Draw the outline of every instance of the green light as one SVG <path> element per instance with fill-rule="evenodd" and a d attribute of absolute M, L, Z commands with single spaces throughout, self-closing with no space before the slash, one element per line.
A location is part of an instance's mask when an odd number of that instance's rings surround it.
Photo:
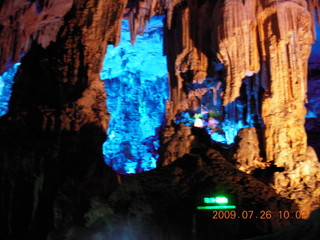
<path fill-rule="evenodd" d="M 224 197 L 209 197 L 204 198 L 204 203 L 208 204 L 213 203 L 220 204 L 224 204 L 228 203 L 228 198 Z"/>
<path fill-rule="evenodd" d="M 200 210 L 212 210 L 227 209 L 236 209 L 236 206 L 234 205 L 225 205 L 223 206 L 197 206 L 197 209 Z"/>

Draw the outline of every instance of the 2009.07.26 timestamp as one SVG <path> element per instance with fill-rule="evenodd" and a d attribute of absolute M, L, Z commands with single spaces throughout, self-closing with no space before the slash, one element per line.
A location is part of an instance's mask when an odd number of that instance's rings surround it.
<path fill-rule="evenodd" d="M 250 219 L 271 219 L 276 217 L 280 219 L 302 219 L 306 218 L 306 212 L 302 211 L 287 211 L 289 210 L 281 211 L 275 211 L 277 212 L 267 210 L 255 211 L 251 210 L 235 211 L 234 210 L 230 211 L 220 210 L 222 211 L 213 211 L 213 214 L 212 219 L 216 220 L 227 219 L 245 219 L 243 220 Z"/>

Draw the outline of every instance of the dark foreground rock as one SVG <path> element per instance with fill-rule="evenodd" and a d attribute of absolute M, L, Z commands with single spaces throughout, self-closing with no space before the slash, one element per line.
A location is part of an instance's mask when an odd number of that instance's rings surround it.
<path fill-rule="evenodd" d="M 283 229 L 273 234 L 266 236 L 255 238 L 251 240 L 315 240 L 319 239 L 320 235 L 320 209 L 317 209 L 311 213 L 311 215 L 309 219 L 303 221 L 296 224 L 294 224 Z"/>
<path fill-rule="evenodd" d="M 281 210 L 295 211 L 297 207 L 291 201 L 277 195 L 274 190 L 255 178 L 236 169 L 233 164 L 226 161 L 215 149 L 194 149 L 193 153 L 185 155 L 170 165 L 137 175 L 125 177 L 123 182 L 107 201 L 98 198 L 92 199 L 90 211 L 86 213 L 86 227 L 73 227 L 64 239 L 77 240 L 94 239 L 123 240 L 121 239 L 144 240 L 157 239 L 161 240 L 194 239 L 241 239 L 261 235 L 272 232 L 295 221 L 280 219 L 276 213 Z M 254 211 L 255 216 L 250 219 L 230 219 L 212 220 L 212 211 L 197 211 L 195 199 L 199 196 L 216 192 L 232 195 L 236 200 L 238 214 L 250 210 Z M 259 219 L 262 211 L 270 211 L 274 214 L 270 220 Z"/>

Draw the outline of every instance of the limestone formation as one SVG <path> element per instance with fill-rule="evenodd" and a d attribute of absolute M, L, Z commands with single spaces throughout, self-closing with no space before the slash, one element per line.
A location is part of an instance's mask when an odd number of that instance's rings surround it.
<path fill-rule="evenodd" d="M 152 204 L 161 204 L 162 218 L 169 218 L 173 208 L 191 207 L 191 196 L 212 189 L 226 189 L 236 195 L 239 204 L 244 210 L 252 206 L 257 209 L 288 210 L 303 210 L 309 212 L 320 205 L 320 167 L 314 150 L 307 146 L 307 139 L 304 127 L 307 97 L 307 62 L 314 37 L 314 13 L 320 11 L 320 0 L 220 0 L 216 1 L 170 0 L 73 0 L 9 0 L 0 2 L 0 71 L 2 72 L 21 59 L 21 65 L 16 75 L 8 114 L 0 118 L 0 236 L 6 240 L 27 239 L 69 239 L 66 235 L 72 236 L 72 229 L 93 227 L 84 231 L 95 231 L 95 214 L 104 221 L 114 212 L 121 214 L 127 210 L 132 216 L 120 220 L 136 218 L 135 224 L 141 219 L 158 221 L 156 209 Z M 137 34 L 143 33 L 146 23 L 153 15 L 166 14 L 164 44 L 168 62 L 170 99 L 167 103 L 166 124 L 162 130 L 161 149 L 162 156 L 158 169 L 137 176 L 136 180 L 115 192 L 116 199 L 120 196 L 122 202 L 113 203 L 111 211 L 104 204 L 121 180 L 111 169 L 104 164 L 101 148 L 108 126 L 109 114 L 106 107 L 105 87 L 99 76 L 107 44 L 118 45 L 121 19 L 126 18 L 130 20 L 131 40 L 133 44 Z M 190 111 L 203 111 L 202 100 L 210 94 L 211 105 L 221 110 L 221 120 L 250 121 L 250 127 L 239 132 L 239 142 L 233 159 L 223 159 L 214 147 L 225 153 L 231 148 L 215 145 L 203 129 L 175 123 L 177 115 Z M 272 219 L 270 224 L 258 223 L 257 235 L 286 224 L 280 219 Z M 269 170 L 274 167 L 269 179 L 258 180 L 257 170 Z M 145 203 L 147 218 L 141 211 L 141 204 L 133 196 Z M 95 209 L 88 212 L 89 206 L 103 209 L 102 215 Z M 175 197 L 173 206 L 164 196 Z M 189 197 L 187 204 L 181 201 Z M 134 193 L 128 196 L 122 193 Z M 231 160 L 241 171 L 236 169 Z M 156 191 L 150 186 L 152 182 Z"/>
<path fill-rule="evenodd" d="M 164 134 L 161 141 L 162 145 L 159 152 L 163 151 L 162 158 L 164 160 L 160 160 L 161 164 L 163 165 L 167 165 L 186 154 L 190 152 L 195 137 L 191 132 L 190 128 L 182 124 L 179 124 L 181 125 L 175 127 L 171 126 L 167 126 L 167 129 L 165 129 Z"/>
<path fill-rule="evenodd" d="M 238 165 L 238 169 L 251 175 L 253 171 L 257 169 L 264 169 L 268 166 L 267 165 L 263 160 L 260 149 L 258 135 L 256 129 L 253 127 L 249 128 L 245 128 L 241 130 L 240 131 L 238 135 L 239 139 L 239 145 L 236 153 L 234 156 L 235 161 L 236 159 L 236 164 Z"/>
<path fill-rule="evenodd" d="M 227 69 L 226 86 L 224 93 L 224 105 L 234 101 L 239 96 L 242 79 L 246 76 L 251 76 L 260 70 L 260 62 L 258 46 L 258 36 L 256 30 L 257 22 L 258 20 L 256 15 L 257 7 L 257 1 L 245 1 L 229 0 L 227 1 L 219 1 L 216 7 L 214 14 L 212 14 L 211 20 L 216 27 L 212 33 L 212 46 L 218 53 L 218 57 Z"/>
<path fill-rule="evenodd" d="M 45 239 L 50 229 L 55 228 L 62 229 L 75 223 L 84 212 L 92 196 L 107 196 L 117 184 L 116 174 L 104 163 L 101 146 L 104 141 L 109 117 L 106 107 L 104 85 L 99 76 L 103 59 L 108 42 L 116 44 L 118 40 L 122 11 L 125 6 L 126 1 L 75 1 L 67 8 L 63 8 L 65 1 L 59 1 L 52 6 L 50 1 L 23 2 L 28 6 L 20 8 L 21 1 L 8 1 L 1 6 L 14 12 L 8 11 L 7 21 L 19 24 L 31 23 L 36 16 L 33 27 L 23 34 L 5 25 L 1 34 L 16 34 L 21 38 L 26 37 L 26 41 L 14 41 L 6 46 L 6 38 L 1 37 L 1 49 L 8 48 L 11 54 L 20 54 L 23 48 L 26 52 L 30 48 L 22 60 L 21 65 L 16 76 L 8 114 L 1 118 L 0 129 L 1 140 L 0 149 L 1 155 L 0 168 L 1 174 L 0 214 L 1 236 L 5 239 Z M 44 4 L 44 13 L 35 13 L 35 3 Z M 29 44 L 30 36 L 25 34 L 37 34 L 38 29 L 42 34 Z M 61 16 L 57 25 L 49 19 L 53 16 Z M 44 27 L 54 24 L 55 28 L 50 31 Z M 39 20 L 47 17 L 49 25 Z M 53 11 L 52 15 L 46 16 L 46 11 Z M 42 38 L 46 33 L 50 33 L 48 39 Z M 9 57 L 1 54 L 6 60 L 13 61 Z M 10 51 L 10 44 L 16 44 Z M 19 59 L 15 55 L 14 62 Z"/>
<path fill-rule="evenodd" d="M 45 48 L 49 45 L 51 41 L 56 41 L 56 37 L 60 28 L 64 22 L 64 17 L 70 9 L 72 5 L 72 0 L 39 0 L 35 1 L 13 0 L 5 0 L 0 5 L 0 55 L 0 72 L 2 72 L 14 63 L 19 61 L 22 56 L 27 53 L 34 41 L 41 45 Z"/>
<path fill-rule="evenodd" d="M 282 172 L 276 173 L 272 182 L 279 193 L 286 197 L 295 199 L 299 201 L 300 197 L 293 193 L 297 191 L 308 192 L 308 187 L 298 190 L 294 187 L 296 179 L 304 179 L 302 173 L 292 174 L 288 173 L 299 171 L 296 167 L 307 164 L 307 139 L 304 127 L 306 111 L 305 107 L 307 87 L 307 64 L 312 42 L 314 41 L 314 10 L 319 11 L 319 1 L 244 1 L 228 0 L 226 1 L 218 1 L 214 4 L 207 1 L 197 4 L 180 7 L 172 24 L 176 22 L 181 30 L 169 31 L 168 36 L 169 40 L 178 37 L 182 43 L 180 48 L 168 44 L 168 57 L 175 60 L 169 63 L 171 94 L 170 114 L 173 120 L 176 114 L 191 109 L 184 103 L 189 101 L 188 97 L 193 95 L 188 92 L 187 85 L 196 81 L 194 69 L 200 69 L 196 60 L 191 58 L 186 61 L 189 70 L 177 70 L 176 65 L 183 66 L 178 56 L 189 48 L 186 38 L 188 35 L 193 41 L 192 29 L 201 29 L 197 36 L 206 36 L 211 48 L 202 48 L 196 45 L 197 49 L 202 51 L 207 56 L 212 55 L 211 49 L 216 50 L 216 56 L 220 59 L 226 70 L 225 89 L 223 93 L 223 104 L 227 113 L 240 94 L 240 89 L 246 78 L 254 79 L 254 87 L 251 94 L 255 93 L 255 106 L 257 116 L 262 117 L 262 122 L 255 120 L 255 124 L 265 129 L 260 144 L 265 152 L 265 160 L 270 165 L 286 169 Z M 203 29 L 201 20 L 192 22 L 186 26 L 183 24 L 193 12 L 201 13 L 203 19 L 210 19 L 211 26 Z M 304 183 L 308 185 L 317 185 L 320 179 L 316 177 L 311 183 Z M 207 16 L 203 10 L 202 6 L 212 10 Z M 247 101 L 247 109 L 251 102 Z M 202 63 L 203 67 L 207 66 Z"/>
<path fill-rule="evenodd" d="M 307 146 L 306 135 L 304 127 L 304 120 L 306 112 L 304 104 L 306 102 L 307 82 L 307 63 L 313 38 L 312 29 L 313 29 L 312 22 L 313 16 L 308 10 L 308 2 L 290 2 L 285 2 L 277 3 L 276 11 L 268 14 L 266 9 L 261 13 L 261 20 L 258 25 L 261 38 L 263 64 L 266 64 L 267 74 L 269 77 L 262 107 L 262 115 L 265 126 L 266 152 L 267 161 L 272 162 L 278 167 L 284 167 L 286 171 L 275 175 L 275 188 L 284 196 L 298 200 L 301 199 L 294 196 L 295 188 L 295 181 L 304 177 L 302 174 L 286 174 L 286 172 L 296 171 L 296 164 L 308 164 L 307 154 L 306 156 Z M 283 175 L 289 180 L 287 184 L 278 179 Z M 320 179 L 315 179 L 314 183 L 317 184 Z M 282 186 L 277 184 L 282 182 Z M 304 183 L 300 182 L 300 186 Z"/>

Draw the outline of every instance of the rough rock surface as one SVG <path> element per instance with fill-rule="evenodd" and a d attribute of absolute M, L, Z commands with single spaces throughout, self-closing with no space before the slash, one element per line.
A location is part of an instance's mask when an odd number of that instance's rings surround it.
<path fill-rule="evenodd" d="M 258 46 L 258 36 L 256 32 L 256 28 L 258 20 L 257 11 L 259 1 L 245 1 L 230 0 L 226 1 L 218 1 L 214 14 L 212 14 L 211 21 L 213 21 L 216 26 L 215 31 L 212 31 L 212 35 L 214 35 L 212 44 L 215 50 L 218 51 L 217 55 L 226 68 L 227 69 L 226 80 L 226 87 L 224 93 L 224 105 L 235 100 L 239 96 L 242 79 L 246 76 L 251 76 L 260 70 L 260 62 Z"/>
<path fill-rule="evenodd" d="M 265 126 L 266 152 L 267 161 L 273 163 L 278 167 L 285 167 L 283 172 L 275 174 L 274 185 L 278 192 L 284 196 L 298 200 L 305 197 L 300 204 L 302 208 L 309 197 L 306 193 L 309 192 L 308 186 L 301 190 L 302 180 L 298 183 L 297 179 L 305 179 L 305 174 L 310 175 L 302 171 L 304 165 L 308 165 L 307 144 L 306 136 L 304 125 L 306 110 L 304 104 L 306 102 L 307 82 L 307 64 L 313 40 L 313 36 L 312 27 L 313 17 L 308 10 L 308 2 L 293 2 L 287 2 L 277 3 L 277 11 L 266 15 L 262 14 L 263 19 L 258 26 L 260 32 L 265 32 L 261 35 L 263 54 L 263 61 L 266 66 L 261 68 L 266 70 L 269 77 L 262 107 L 262 115 Z M 319 176 L 316 169 L 311 175 L 315 175 L 316 179 L 305 182 L 305 186 L 317 184 L 313 190 L 319 189 Z M 266 26 L 269 27 L 269 31 L 265 31 Z M 271 19 L 276 16 L 276 21 Z M 318 160 L 310 160 L 316 162 Z"/>
<path fill-rule="evenodd" d="M 73 1 L 71 0 L 38 0 L 34 1 L 18 0 L 7 0 L 0 3 L 0 71 L 1 73 L 14 63 L 19 61 L 22 56 L 29 50 L 34 41 L 41 45 L 45 48 L 49 45 L 51 41 L 56 41 L 56 37 L 60 28 L 64 22 L 64 16 L 71 8 Z"/>
<path fill-rule="evenodd" d="M 293 202 L 278 196 L 272 188 L 250 176 L 236 169 L 233 164 L 227 162 L 215 149 L 193 148 L 193 152 L 185 155 L 165 167 L 136 175 L 128 177 L 123 183 L 112 195 L 109 200 L 95 199 L 91 204 L 91 209 L 86 215 L 88 229 L 74 228 L 68 234 L 71 239 L 85 239 L 96 236 L 106 239 L 139 239 L 143 240 L 154 239 L 192 239 L 196 237 L 203 240 L 212 239 L 213 234 L 215 239 L 240 239 L 264 234 L 266 232 L 274 231 L 294 221 L 281 219 L 276 216 L 278 210 L 284 210 L 295 211 L 296 207 Z M 213 221 L 211 212 L 205 213 L 195 212 L 195 199 L 201 195 L 220 191 L 234 195 L 238 199 L 237 206 L 239 211 L 251 209 L 257 212 L 264 211 L 270 211 L 274 214 L 272 222 L 268 220 L 256 221 L 246 220 L 234 222 L 226 221 L 225 224 Z M 193 214 L 197 214 L 198 224 L 196 234 L 191 220 Z M 225 230 L 229 227 L 228 234 Z"/>
<path fill-rule="evenodd" d="M 220 59 L 226 70 L 225 90 L 223 94 L 223 103 L 228 109 L 228 104 L 232 104 L 240 94 L 241 82 L 248 76 L 255 80 L 253 92 L 260 94 L 255 99 L 255 105 L 260 112 L 256 114 L 262 117 L 262 124 L 256 119 L 254 125 L 264 128 L 264 134 L 259 144 L 265 151 L 265 159 L 269 164 L 279 168 L 284 168 L 284 171 L 276 173 L 270 183 L 284 196 L 301 201 L 301 206 L 310 196 L 304 193 L 310 192 L 309 186 L 314 186 L 313 191 L 319 189 L 319 180 L 318 167 L 310 174 L 316 178 L 306 178 L 301 168 L 313 162 L 318 165 L 316 160 L 309 161 L 307 151 L 307 137 L 304 127 L 306 111 L 305 104 L 307 100 L 307 66 L 312 42 L 314 41 L 314 10 L 319 11 L 319 1 L 243 1 L 229 0 L 216 2 L 204 1 L 193 4 L 189 2 L 178 6 L 171 24 L 176 27 L 168 31 L 167 51 L 169 58 L 170 83 L 171 89 L 171 102 L 168 106 L 167 113 L 173 120 L 179 112 L 190 110 L 191 106 L 187 104 L 189 99 L 188 84 L 197 81 L 195 69 L 200 69 L 196 58 L 185 58 L 182 62 L 178 55 L 194 46 L 208 57 L 207 61 L 214 61 L 212 48 L 217 52 L 216 56 Z M 202 16 L 200 20 L 185 24 L 188 17 L 193 16 L 192 12 Z M 205 40 L 210 43 L 211 48 L 201 47 L 201 40 Z M 180 43 L 175 45 L 169 44 L 174 39 L 180 39 Z M 195 38 L 192 29 L 199 29 Z M 210 19 L 211 25 L 203 23 L 206 19 Z M 177 66 L 189 66 L 183 70 Z M 298 183 L 296 179 L 303 179 L 303 183 Z M 209 77 L 212 69 L 208 68 Z M 212 65 L 207 63 L 203 67 Z M 189 42 L 188 38 L 194 40 Z"/>
<path fill-rule="evenodd" d="M 149 206 L 145 198 L 159 201 L 164 218 L 156 219 L 162 222 L 176 207 L 165 197 L 176 197 L 173 202 L 183 199 L 184 193 L 203 193 L 199 183 L 204 183 L 204 192 L 212 185 L 216 189 L 224 188 L 235 194 L 243 210 L 253 206 L 258 210 L 267 209 L 274 211 L 299 208 L 309 211 L 319 205 L 319 164 L 313 150 L 308 147 L 304 128 L 307 64 L 311 44 L 314 40 L 313 29 L 313 13 L 315 9 L 319 12 L 319 0 L 251 1 L 222 0 L 218 1 L 166 0 L 130 1 L 126 11 L 127 0 L 78 0 L 70 1 L 32 1 L 12 0 L 1 3 L 1 25 L 0 30 L 1 72 L 16 61 L 26 52 L 16 77 L 8 114 L 0 119 L 0 168 L 1 173 L 0 216 L 1 236 L 5 239 L 45 239 L 50 231 L 50 239 L 63 239 L 67 233 L 76 240 L 81 238 L 68 230 L 71 226 L 92 227 L 98 213 L 87 212 L 90 203 L 108 213 L 110 209 L 103 204 L 117 184 L 117 175 L 103 163 L 101 148 L 109 118 L 105 103 L 105 90 L 99 76 L 107 42 L 118 44 L 120 24 L 123 12 L 130 21 L 133 41 L 136 34 L 142 33 L 147 20 L 159 11 L 167 14 L 166 47 L 170 77 L 171 99 L 167 107 L 168 128 L 163 134 L 164 146 L 172 152 L 162 162 L 167 165 L 178 157 L 187 157 L 157 170 L 163 174 L 144 173 L 138 176 L 115 193 L 111 209 L 120 215 L 124 228 L 135 229 L 132 225 L 149 219 L 141 209 L 140 201 L 145 203 L 147 213 L 156 214 L 156 206 Z M 267 185 L 239 171 L 230 163 L 220 158 L 210 157 L 210 153 L 204 154 L 204 150 L 194 152 L 195 146 L 208 145 L 208 142 L 199 142 L 192 136 L 200 136 L 181 125 L 177 126 L 172 122 L 177 114 L 198 106 L 205 94 L 202 90 L 191 89 L 216 75 L 217 56 L 225 67 L 225 78 L 211 90 L 224 99 L 223 105 L 233 104 L 241 91 L 242 80 L 246 77 L 255 79 L 256 107 L 261 113 L 263 123 L 254 122 L 265 129 L 263 139 L 259 141 L 266 154 L 265 161 L 283 170 L 276 171 Z M 259 221 L 257 233 L 267 232 L 289 222 L 273 219 L 268 223 Z M 257 150 L 252 158 L 243 160 L 256 162 L 259 154 Z M 122 210 L 132 213 L 133 222 Z M 242 138 L 255 140 L 253 135 Z M 223 21 L 216 20 L 218 16 L 223 16 Z M 125 195 L 129 191 L 134 197 Z"/>
<path fill-rule="evenodd" d="M 261 237 L 254 238 L 251 240 L 315 240 L 319 238 L 320 226 L 319 224 L 320 220 L 320 209 L 316 209 L 318 210 L 313 211 L 308 219 L 302 222 L 289 226 L 278 231 L 276 233 Z"/>
<path fill-rule="evenodd" d="M 101 146 L 104 140 L 108 122 L 108 115 L 105 102 L 106 97 L 103 83 L 100 79 L 100 72 L 108 41 L 115 44 L 118 40 L 121 15 L 126 1 L 84 1 L 80 0 L 74 2 L 71 9 L 64 17 L 56 42 L 52 42 L 44 49 L 40 42 L 33 41 L 31 48 L 22 60 L 21 65 L 16 76 L 8 114 L 1 118 L 0 125 L 0 148 L 1 158 L 0 165 L 1 173 L 0 214 L 1 236 L 5 239 L 46 239 L 48 232 L 55 228 L 62 229 L 82 220 L 85 209 L 89 206 L 90 198 L 94 196 L 107 197 L 117 184 L 117 176 L 111 169 L 104 164 Z M 57 13 L 64 9 L 59 9 L 59 5 L 55 5 Z M 26 17 L 33 16 L 27 13 Z"/>
<path fill-rule="evenodd" d="M 320 93 L 320 70 L 319 72 L 320 66 L 320 26 L 316 27 L 317 38 L 315 43 L 313 44 L 308 66 L 308 94 L 307 92 L 308 100 L 307 106 L 308 112 L 306 118 L 306 122 L 305 127 L 307 132 L 308 138 L 308 145 L 312 146 L 317 152 L 318 159 L 320 159 L 320 103 L 319 99 Z"/>
<path fill-rule="evenodd" d="M 159 162 L 163 165 L 167 165 L 186 154 L 190 152 L 195 137 L 191 132 L 190 128 L 181 123 L 179 126 L 167 126 L 165 130 L 164 129 L 164 133 L 161 137 L 161 145 L 159 151 L 161 154 L 161 159 L 160 157 Z"/>
<path fill-rule="evenodd" d="M 103 151 L 106 163 L 119 173 L 131 174 L 149 170 L 155 168 L 158 156 L 156 150 L 158 147 L 159 129 L 165 120 L 165 107 L 169 92 L 168 85 L 166 58 L 163 54 L 163 20 L 164 16 L 153 16 L 148 23 L 142 36 L 137 36 L 133 46 L 130 41 L 129 20 L 122 20 L 122 24 L 120 41 L 117 47 L 108 46 L 107 54 L 104 60 L 104 65 L 100 75 L 106 87 L 108 111 L 111 113 L 108 129 L 108 137 L 103 147 Z"/>
<path fill-rule="evenodd" d="M 239 145 L 235 154 L 233 157 L 235 160 L 239 170 L 240 170 L 247 173 L 247 174 L 251 174 L 254 170 L 259 169 L 265 169 L 267 165 L 263 160 L 259 144 L 259 140 L 256 128 L 252 127 L 250 128 L 245 128 L 241 130 L 240 131 L 238 135 L 239 139 Z"/>

